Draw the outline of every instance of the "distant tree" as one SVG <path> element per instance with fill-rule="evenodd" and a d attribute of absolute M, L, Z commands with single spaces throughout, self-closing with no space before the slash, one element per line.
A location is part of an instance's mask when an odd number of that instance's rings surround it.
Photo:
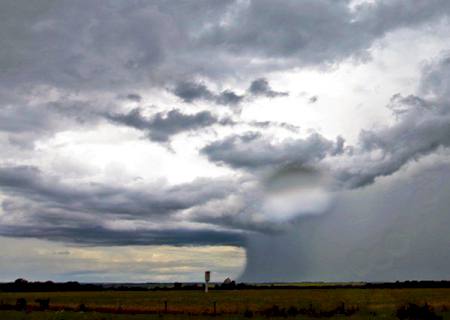
<path fill-rule="evenodd" d="M 16 310 L 19 311 L 25 311 L 27 308 L 27 300 L 24 298 L 20 298 L 16 300 Z"/>
<path fill-rule="evenodd" d="M 41 310 L 48 310 L 49 308 L 50 299 L 36 299 L 35 302 L 39 304 L 40 311 Z"/>
<path fill-rule="evenodd" d="M 22 278 L 19 278 L 15 280 L 14 283 L 17 284 L 27 284 L 28 282 L 27 280 Z"/>

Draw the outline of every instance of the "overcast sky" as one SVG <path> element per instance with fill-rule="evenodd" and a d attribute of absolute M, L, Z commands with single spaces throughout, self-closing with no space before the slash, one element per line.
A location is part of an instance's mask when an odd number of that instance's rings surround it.
<path fill-rule="evenodd" d="M 0 2 L 0 282 L 22 277 L 33 280 L 122 281 L 201 281 L 203 270 L 211 270 L 214 282 L 229 277 L 253 281 L 450 279 L 450 200 L 450 2 L 446 0 L 291 0 L 106 1 L 8 0 Z"/>

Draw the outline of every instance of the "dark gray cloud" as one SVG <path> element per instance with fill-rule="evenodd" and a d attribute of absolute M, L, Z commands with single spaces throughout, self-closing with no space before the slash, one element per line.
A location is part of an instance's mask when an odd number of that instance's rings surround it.
<path fill-rule="evenodd" d="M 443 0 L 425 1 L 418 0 L 412 2 L 403 0 L 385 1 L 376 1 L 372 3 L 364 3 L 351 9 L 350 0 L 327 1 L 329 0 L 285 1 L 275 3 L 269 0 L 250 1 L 237 7 L 232 18 L 229 23 L 223 24 L 217 23 L 206 31 L 200 43 L 211 50 L 220 50 L 250 59 L 254 57 L 265 58 L 269 61 L 274 58 L 282 58 L 285 64 L 291 65 L 311 65 L 333 63 L 352 56 L 364 59 L 368 56 L 368 50 L 374 41 L 399 28 L 418 26 L 425 22 L 439 20 L 440 17 L 448 16 L 450 9 L 449 3 Z"/>
<path fill-rule="evenodd" d="M 236 105 L 240 103 L 245 97 L 230 90 L 226 90 L 219 93 L 214 93 L 205 85 L 201 83 L 184 81 L 178 83 L 173 91 L 174 94 L 185 102 L 192 103 L 198 100 L 202 100 L 211 102 L 222 105 Z"/>
<path fill-rule="evenodd" d="M 175 229 L 141 230 L 114 230 L 106 228 L 102 226 L 93 226 L 92 224 L 80 225 L 76 227 L 52 226 L 44 226 L 35 224 L 33 225 L 0 226 L 0 233 L 4 236 L 8 236 L 18 238 L 34 238 L 65 242 L 91 246 L 115 246 L 138 245 L 173 245 L 177 246 L 188 245 L 228 245 L 243 246 L 245 243 L 245 234 L 235 231 L 205 230 L 185 229 L 179 228 Z"/>
<path fill-rule="evenodd" d="M 449 14 L 450 6 L 446 0 L 414 1 L 399 0 L 387 1 L 377 1 L 372 4 L 364 4 L 352 9 L 349 0 L 314 0 L 300 1 L 284 0 L 276 3 L 267 0 L 246 2 L 232 1 L 167 2 L 157 1 L 146 3 L 138 0 L 109 4 L 99 1 L 40 1 L 31 5 L 27 1 L 1 2 L 0 45 L 3 49 L 0 55 L 0 65 L 2 69 L 1 85 L 10 88 L 33 85 L 46 85 L 63 88 L 91 91 L 115 89 L 126 95 L 134 87 L 168 85 L 187 77 L 204 76 L 212 79 L 245 74 L 252 78 L 265 72 L 298 66 L 337 63 L 349 57 L 366 57 L 373 42 L 390 32 L 405 27 L 413 28 L 427 22 L 434 22 Z"/>
<path fill-rule="evenodd" d="M 231 120 L 226 118 L 221 120 L 216 117 L 209 111 L 204 111 L 193 114 L 185 114 L 176 109 L 171 110 L 167 112 L 161 112 L 149 117 L 143 116 L 141 108 L 136 108 L 125 114 L 119 114 L 119 113 L 107 115 L 107 118 L 113 122 L 128 126 L 141 130 L 146 131 L 150 139 L 157 142 L 167 142 L 174 135 L 179 133 L 204 128 L 216 124 L 229 124 Z"/>
<path fill-rule="evenodd" d="M 165 142 L 169 141 L 171 137 L 179 133 L 198 130 L 215 125 L 228 126 L 238 126 L 247 125 L 254 128 L 264 129 L 271 128 L 280 128 L 294 132 L 298 132 L 298 127 L 284 122 L 260 121 L 247 121 L 234 120 L 229 117 L 218 118 L 209 111 L 203 111 L 192 114 L 185 114 L 176 109 L 166 112 L 157 113 L 149 117 L 143 115 L 143 108 L 135 108 L 127 113 L 122 113 L 106 114 L 105 117 L 109 120 L 115 123 L 127 126 L 143 131 L 152 141 L 159 142 Z"/>
<path fill-rule="evenodd" d="M 266 137 L 257 132 L 249 132 L 243 135 L 233 135 L 221 140 L 213 142 L 203 148 L 200 152 L 207 156 L 210 161 L 228 165 L 234 168 L 242 168 L 252 170 L 264 168 L 277 168 L 285 166 L 302 166 L 313 165 L 323 159 L 327 156 L 342 152 L 343 144 L 342 137 L 335 142 L 328 140 L 316 133 L 304 139 L 287 139 L 278 143 L 273 141 L 270 137 Z"/>
<path fill-rule="evenodd" d="M 145 117 L 142 114 L 142 112 L 140 108 L 136 108 L 132 110 L 125 114 L 111 114 L 107 115 L 107 118 L 114 122 L 135 128 L 140 130 L 147 129 L 149 126 L 149 120 Z"/>
<path fill-rule="evenodd" d="M 261 128 L 265 129 L 273 127 L 277 127 L 282 128 L 288 130 L 292 132 L 298 132 L 300 128 L 298 126 L 294 125 L 284 122 L 264 121 L 251 121 L 247 123 L 249 124 L 249 125 L 257 128 Z"/>
<path fill-rule="evenodd" d="M 142 85 L 157 86 L 183 74 L 190 73 L 199 68 L 204 57 L 200 50 L 196 49 L 191 38 L 211 19 L 216 19 L 223 15 L 231 1 L 220 1 L 171 4 L 164 1 L 145 3 L 135 0 L 126 3 L 106 4 L 101 1 L 58 2 L 46 0 L 30 5 L 27 1 L 19 0 L 13 4 L 2 2 L 1 7 L 0 44 L 3 49 L 0 55 L 0 62 L 2 73 L 8 81 L 1 81 L 6 86 L 47 85 L 63 88 L 91 91 L 114 89 L 125 95 L 128 89 L 132 89 Z M 195 16 L 196 23 L 192 23 Z"/>
<path fill-rule="evenodd" d="M 126 94 L 126 98 L 129 100 L 136 102 L 140 102 L 142 99 L 142 98 L 139 94 L 133 93 L 131 93 L 127 95 Z"/>
<path fill-rule="evenodd" d="M 393 112 L 397 120 L 393 125 L 373 130 L 362 130 L 357 145 L 345 147 L 342 137 L 335 142 L 326 139 L 318 134 L 314 134 L 304 139 L 292 139 L 279 142 L 275 142 L 269 137 L 265 137 L 258 133 L 248 133 L 244 135 L 234 135 L 207 145 L 200 151 L 211 161 L 237 168 L 252 170 L 264 168 L 274 168 L 309 165 L 314 166 L 326 164 L 341 184 L 346 187 L 355 188 L 371 184 L 379 177 L 391 175 L 408 163 L 436 151 L 440 148 L 450 147 L 450 106 L 447 96 L 430 100 L 411 95 L 405 97 L 397 94 L 392 97 L 389 107 Z"/>
<path fill-rule="evenodd" d="M 57 112 L 48 114 L 35 104 L 31 108 L 24 98 L 33 99 L 43 94 L 35 91 L 56 92 L 62 96 L 69 96 L 75 92 L 90 95 L 103 94 L 110 91 L 138 102 L 140 98 L 134 91 L 154 86 L 175 87 L 184 79 L 194 79 L 198 76 L 220 81 L 224 78 L 238 76 L 248 81 L 272 71 L 299 66 L 335 63 L 352 56 L 365 57 L 372 43 L 391 31 L 406 27 L 414 28 L 424 23 L 434 23 L 449 13 L 449 3 L 443 0 L 405 2 L 405 0 L 379 1 L 352 9 L 349 1 L 308 0 L 299 2 L 286 0 L 276 4 L 270 1 L 252 1 L 245 3 L 234 1 L 208 1 L 173 3 L 158 1 L 147 3 L 136 0 L 111 5 L 98 1 L 57 2 L 49 0 L 40 1 L 31 5 L 26 0 L 0 3 L 0 45 L 3 49 L 0 55 L 2 109 L 0 119 L 0 127 L 9 132 L 9 138 L 14 144 L 27 145 L 37 137 L 78 124 L 60 120 Z M 178 93 L 188 101 L 199 99 L 211 99 L 217 104 L 238 105 L 246 95 L 227 90 L 216 93 L 201 85 L 194 86 L 191 93 L 186 89 Z M 93 101 L 88 113 L 78 113 L 77 117 L 83 121 L 89 121 L 100 106 L 111 103 L 102 99 Z M 278 93 L 268 87 L 268 96 Z M 21 126 L 31 128 L 18 133 Z M 68 108 L 74 113 L 76 108 Z"/>
<path fill-rule="evenodd" d="M 317 102 L 318 100 L 318 96 L 313 96 L 311 97 L 310 97 L 308 101 L 309 101 L 310 104 L 313 104 Z"/>
<path fill-rule="evenodd" d="M 262 188 L 254 177 L 235 179 L 199 179 L 189 183 L 171 186 L 155 183 L 120 186 L 96 183 L 66 183 L 57 177 L 46 174 L 35 167 L 23 166 L 19 167 L 0 167 L 0 188 L 3 196 L 0 235 L 11 236 L 13 232 L 19 232 L 18 236 L 33 237 L 43 231 L 48 239 L 93 244 L 101 244 L 100 234 L 105 234 L 104 244 L 163 244 L 167 237 L 156 239 L 166 231 L 172 235 L 170 244 L 179 244 L 191 230 L 193 238 L 185 244 L 215 244 L 222 239 L 228 239 L 223 243 L 230 244 L 241 243 L 246 235 L 255 232 L 281 232 L 285 221 L 276 221 L 263 212 L 264 196 Z M 212 235 L 211 239 L 199 239 L 201 234 Z M 92 236 L 96 229 L 99 239 Z M 176 230 L 180 230 L 180 239 L 177 238 Z M 117 240 L 112 239 L 117 231 Z M 135 231 L 136 237 L 132 236 Z"/>
<path fill-rule="evenodd" d="M 215 100 L 215 96 L 205 85 L 201 83 L 183 81 L 178 83 L 173 91 L 173 93 L 184 101 L 190 103 L 194 102 L 196 100 Z"/>
<path fill-rule="evenodd" d="M 286 96 L 289 94 L 286 92 L 274 91 L 270 86 L 266 78 L 260 78 L 255 80 L 251 83 L 251 84 L 248 90 L 251 95 L 255 96 L 259 96 L 272 97 L 270 98 L 281 96 Z"/>
<path fill-rule="evenodd" d="M 94 99 L 60 96 L 36 103 L 34 97 L 23 91 L 19 91 L 8 94 L 2 95 L 5 99 L 0 106 L 0 132 L 6 135 L 10 143 L 24 147 L 32 147 L 35 141 L 39 139 L 52 136 L 56 132 L 66 130 L 69 128 L 78 130 L 84 127 L 95 125 L 100 119 L 99 114 L 108 110 L 111 112 L 117 108 L 116 104 L 106 99 L 100 103 Z M 39 91 L 36 93 L 45 96 L 44 92 Z"/>
<path fill-rule="evenodd" d="M 283 96 L 287 96 L 288 92 L 283 92 L 272 90 L 266 78 L 260 78 L 253 81 L 245 94 L 240 95 L 233 91 L 228 89 L 218 93 L 215 93 L 208 88 L 205 84 L 197 82 L 189 82 L 185 81 L 179 82 L 173 90 L 173 94 L 180 98 L 185 102 L 190 103 L 200 100 L 212 102 L 221 105 L 228 105 L 232 106 L 237 105 L 245 100 L 251 99 L 255 97 L 266 97 L 273 98 Z"/>
<path fill-rule="evenodd" d="M 188 115 L 176 109 L 146 117 L 139 108 L 122 114 L 113 102 L 118 96 L 140 104 L 143 99 L 138 93 L 154 88 L 174 88 L 172 92 L 186 102 L 204 101 L 233 106 L 253 97 L 279 97 L 288 93 L 273 89 L 264 77 L 271 72 L 294 68 L 333 65 L 350 58 L 362 61 L 368 58 L 373 43 L 396 29 L 421 27 L 425 24 L 436 24 L 450 13 L 450 2 L 445 0 L 381 0 L 351 8 L 349 0 L 259 1 L 131 1 L 108 3 L 96 0 L 66 1 L 34 1 L 17 0 L 0 2 L 0 131 L 10 142 L 25 145 L 58 131 L 75 130 L 103 119 L 142 130 L 154 141 L 167 142 L 175 134 L 219 124 L 235 124 L 236 120 L 220 119 L 208 110 Z M 259 208 L 250 205 L 260 200 L 258 192 L 232 181 L 204 180 L 180 186 L 114 186 L 95 183 L 72 185 L 32 167 L 3 167 L 0 175 L 5 223 L 1 224 L 0 233 L 10 236 L 45 236 L 50 239 L 93 244 L 175 244 L 242 243 L 240 230 L 266 229 L 267 220 L 261 221 L 255 213 Z M 390 106 L 398 121 L 384 128 L 363 131 L 357 145 L 345 148 L 343 138 L 332 141 L 316 133 L 302 139 L 289 139 L 279 142 L 259 133 L 237 134 L 211 143 L 200 151 L 213 162 L 247 170 L 254 184 L 259 169 L 277 169 L 281 167 L 327 165 L 344 187 L 353 188 L 370 184 L 381 176 L 389 176 L 416 159 L 450 146 L 449 58 L 427 67 L 419 94 L 394 96 Z M 156 226 L 131 231 L 105 226 L 105 222 L 134 223 L 139 219 Z M 220 88 L 231 79 L 252 82 L 246 92 L 240 93 L 230 89 L 215 91 L 209 88 Z M 269 123 L 253 122 L 254 127 L 265 128 Z M 186 79 L 204 79 L 205 82 L 184 82 Z M 198 227 L 198 222 L 206 223 L 208 227 Z"/>
<path fill-rule="evenodd" d="M 127 187 L 88 183 L 74 185 L 65 183 L 57 177 L 50 177 L 44 174 L 36 167 L 0 167 L 0 186 L 4 198 L 2 205 L 4 222 L 0 228 L 0 234 L 7 236 L 42 237 L 49 239 L 97 245 L 104 244 L 116 245 L 137 244 L 215 244 L 219 243 L 236 244 L 241 242 L 243 238 L 240 231 L 227 230 L 218 224 L 194 226 L 190 220 L 176 218 L 178 213 L 206 204 L 210 201 L 226 198 L 237 189 L 235 183 L 229 180 L 197 180 L 187 184 L 168 186 L 152 184 L 135 187 Z M 127 224 L 139 223 L 138 230 L 126 228 L 115 228 L 104 224 L 109 221 Z"/>
<path fill-rule="evenodd" d="M 225 105 L 236 105 L 240 103 L 245 97 L 244 95 L 239 95 L 234 92 L 230 90 L 226 90 L 222 92 L 216 97 L 216 101 L 218 104 Z"/>
<path fill-rule="evenodd" d="M 99 184 L 90 184 L 75 186 L 63 183 L 57 178 L 48 177 L 35 167 L 26 166 L 0 168 L 0 185 L 4 191 L 10 194 L 24 197 L 37 203 L 41 203 L 52 207 L 84 212 L 91 211 L 130 216 L 147 216 L 168 214 L 195 206 L 209 200 L 224 197 L 233 187 L 226 181 L 215 181 L 216 188 L 211 188 L 207 180 L 199 180 L 189 184 L 170 187 L 151 185 L 145 190 L 124 188 Z"/>

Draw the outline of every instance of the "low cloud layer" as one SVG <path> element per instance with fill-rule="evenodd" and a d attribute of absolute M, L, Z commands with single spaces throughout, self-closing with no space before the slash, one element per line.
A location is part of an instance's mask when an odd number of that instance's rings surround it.
<path fill-rule="evenodd" d="M 152 185 L 119 187 L 97 184 L 73 185 L 62 181 L 57 177 L 51 178 L 44 175 L 36 167 L 1 167 L 0 172 L 0 185 L 6 197 L 2 203 L 2 208 L 5 213 L 1 218 L 2 222 L 1 234 L 9 236 L 42 237 L 52 240 L 66 241 L 86 244 L 105 245 L 152 244 L 235 244 L 242 243 L 243 239 L 239 232 L 224 229 L 216 226 L 199 225 L 176 217 L 180 212 L 203 205 L 211 201 L 225 198 L 236 189 L 232 181 L 214 181 L 214 187 L 211 181 L 197 181 L 187 184 L 170 187 L 161 185 Z"/>

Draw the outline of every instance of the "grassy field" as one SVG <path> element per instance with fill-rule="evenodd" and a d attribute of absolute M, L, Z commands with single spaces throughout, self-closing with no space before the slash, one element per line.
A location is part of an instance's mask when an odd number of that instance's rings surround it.
<path fill-rule="evenodd" d="M 355 319 L 396 319 L 395 312 L 398 307 L 407 303 L 413 303 L 421 305 L 427 303 L 433 307 L 436 313 L 446 319 L 450 319 L 450 289 L 299 289 L 293 290 L 275 289 L 267 290 L 212 291 L 207 294 L 200 291 L 170 291 L 124 292 L 113 291 L 101 292 L 62 292 L 40 293 L 0 293 L 0 301 L 4 304 L 15 304 L 17 298 L 25 298 L 30 305 L 35 305 L 34 300 L 50 298 L 51 311 L 34 311 L 30 312 L 0 311 L 0 319 L 4 320 L 25 319 L 47 320 L 54 319 L 115 319 L 166 319 L 211 318 L 214 312 L 214 301 L 216 304 L 216 317 L 223 319 L 244 319 L 244 312 L 252 311 L 254 318 L 267 318 L 271 315 L 264 315 L 264 311 L 276 306 L 287 309 L 291 307 L 324 311 L 336 309 L 344 303 L 345 307 L 359 309 L 350 318 Z M 75 312 L 82 303 L 88 308 L 88 312 Z M 297 319 L 309 319 L 310 317 L 298 314 Z M 344 315 L 336 315 L 335 318 L 342 318 Z M 167 314 L 165 310 L 165 301 L 167 301 Z"/>

